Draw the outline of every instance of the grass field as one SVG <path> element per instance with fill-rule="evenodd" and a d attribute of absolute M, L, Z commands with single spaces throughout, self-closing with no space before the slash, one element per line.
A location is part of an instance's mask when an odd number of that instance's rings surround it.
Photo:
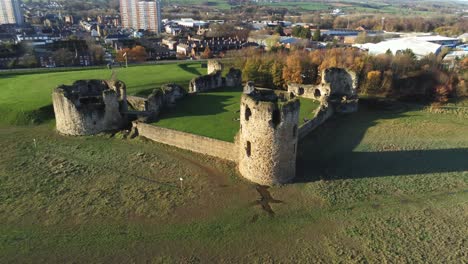
<path fill-rule="evenodd" d="M 234 90 L 230 89 L 223 89 L 211 92 L 203 93 L 187 97 L 177 103 L 177 107 L 162 115 L 160 120 L 154 123 L 154 125 L 218 139 L 226 141 L 233 142 L 240 125 L 239 121 L 240 99 L 242 92 L 238 89 Z M 319 103 L 309 99 L 301 99 L 300 115 L 299 120 L 302 125 L 304 118 L 311 119 Z"/>
<path fill-rule="evenodd" d="M 273 7 L 278 7 L 292 9 L 304 10 L 308 11 L 321 10 L 325 10 L 331 7 L 328 3 L 320 2 L 314 2 L 298 1 L 296 2 L 287 2 L 267 3 L 259 3 L 259 5 L 261 5 Z"/>
<path fill-rule="evenodd" d="M 111 70 L 105 69 L 98 70 L 89 70 L 41 73 L 29 74 L 0 73 L 0 114 L 0 124 L 26 124 L 36 119 L 48 119 L 53 118 L 51 99 L 52 90 L 60 84 L 71 84 L 74 80 L 95 78 L 100 79 L 110 79 L 112 74 Z M 173 63 L 175 64 L 151 65 L 115 69 L 117 78 L 123 81 L 127 84 L 127 93 L 133 95 L 141 95 L 148 94 L 155 88 L 159 88 L 163 83 L 174 82 L 186 88 L 190 80 L 195 76 L 204 74 L 205 70 L 201 68 L 201 63 Z"/>
<path fill-rule="evenodd" d="M 330 5 L 322 2 L 317 2 L 298 1 L 294 2 L 277 2 L 273 3 L 267 2 L 260 2 L 256 5 L 262 6 L 266 6 L 286 8 L 293 9 L 299 9 L 311 11 L 314 10 L 322 10 L 326 9 L 330 7 Z M 230 9 L 232 5 L 229 5 L 227 0 L 205 0 L 207 1 L 199 0 L 177 0 L 172 2 L 163 1 L 164 5 L 175 4 L 180 4 L 184 5 L 213 7 L 221 9 Z"/>
<path fill-rule="evenodd" d="M 306 13 L 310 11 L 324 11 L 339 8 L 347 13 L 362 14 L 388 14 L 409 16 L 410 15 L 428 16 L 435 15 L 436 11 L 422 11 L 414 10 L 405 6 L 402 6 L 402 3 L 384 3 L 381 1 L 358 1 L 354 0 L 338 1 L 305 1 L 299 0 L 297 1 L 288 1 L 266 2 L 249 3 L 252 5 L 265 6 L 273 8 L 286 8 L 291 11 L 302 12 Z M 224 10 L 239 6 L 230 6 L 227 0 L 176 0 L 174 1 L 163 1 L 164 6 L 176 4 L 190 6 L 196 6 L 209 7 Z M 451 7 L 455 10 L 460 7 L 460 3 L 445 3 L 444 6 Z M 427 5 L 422 1 L 415 6 L 419 7 L 425 7 L 430 6 L 434 3 L 429 0 Z"/>
<path fill-rule="evenodd" d="M 335 117 L 305 139 L 299 147 L 299 176 L 296 183 L 269 189 L 271 196 L 282 203 L 270 203 L 275 215 L 267 214 L 258 203 L 259 195 L 254 186 L 239 177 L 233 164 L 139 139 L 123 139 L 119 136 L 69 137 L 56 135 L 51 124 L 26 127 L 0 127 L 0 142 L 3 152 L 0 162 L 0 255 L 3 262 L 87 262 L 91 259 L 98 262 L 204 263 L 209 262 L 225 263 L 240 262 L 256 263 L 291 262 L 301 263 L 320 262 L 444 262 L 461 263 L 468 258 L 467 234 L 468 196 L 468 125 L 466 117 L 412 110 L 396 113 L 361 107 L 360 113 Z M 179 176 L 185 178 L 181 186 Z"/>
<path fill-rule="evenodd" d="M 420 107 L 402 107 L 390 110 L 363 101 L 357 114 L 336 115 L 300 142 L 298 149 L 297 180 L 292 184 L 268 188 L 275 202 L 265 198 L 274 213 L 261 209 L 258 187 L 242 179 L 238 174 L 235 164 L 155 143 L 142 138 L 126 139 L 121 133 L 84 137 L 61 136 L 54 131 L 54 122 L 44 122 L 39 125 L 15 126 L 13 118 L 23 111 L 31 111 L 50 104 L 50 90 L 59 82 L 70 82 L 75 78 L 102 78 L 108 71 L 95 71 L 1 76 L 0 83 L 0 144 L 2 151 L 0 162 L 0 259 L 2 263 L 87 263 L 91 262 L 136 263 L 353 263 L 464 263 L 468 257 L 468 225 L 468 115 L 464 112 L 448 111 L 436 112 Z M 185 66 L 171 65 L 130 68 L 118 73 L 133 94 L 146 93 L 162 83 L 175 80 L 186 85 L 191 77 L 203 72 L 198 63 Z M 204 113 L 226 122 L 238 106 L 238 90 L 187 98 L 180 106 L 196 113 L 208 108 L 193 109 L 192 104 L 218 102 L 216 113 Z M 24 93 L 13 93 L 21 88 Z M 178 118 L 175 112 L 167 114 Z M 5 108 L 9 117 L 4 119 Z M 202 118 L 199 114 L 190 118 Z"/>
<path fill-rule="evenodd" d="M 228 0 L 205 0 L 207 1 L 199 0 L 177 0 L 175 1 L 163 1 L 163 6 L 178 4 L 180 5 L 201 6 L 211 7 L 221 9 L 229 9 L 232 7 L 228 4 Z"/>

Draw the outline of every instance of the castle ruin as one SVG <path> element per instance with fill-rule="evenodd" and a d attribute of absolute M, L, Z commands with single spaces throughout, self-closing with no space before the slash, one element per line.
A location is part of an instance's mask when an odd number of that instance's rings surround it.
<path fill-rule="evenodd" d="M 241 175 L 253 182 L 264 185 L 284 184 L 295 178 L 297 149 L 300 140 L 329 118 L 335 112 L 352 112 L 357 110 L 357 82 L 356 74 L 348 70 L 337 68 L 330 68 L 321 72 L 321 84 L 315 85 L 289 84 L 287 92 L 256 87 L 250 81 L 245 85 L 240 104 L 240 129 L 233 143 L 214 139 L 152 125 L 147 122 L 160 114 L 164 107 L 173 106 L 175 102 L 187 94 L 183 88 L 174 84 L 166 85 L 160 89 L 156 89 L 146 98 L 126 95 L 125 83 L 118 81 L 106 81 L 96 80 L 78 81 L 70 86 L 63 85 L 55 89 L 52 96 L 56 118 L 57 130 L 61 133 L 69 135 L 89 135 L 109 130 L 120 129 L 132 119 L 133 130 L 143 136 L 161 143 L 236 162 Z M 210 74 L 196 78 L 190 82 L 190 92 L 201 92 L 227 86 L 240 86 L 242 78 L 240 70 L 231 69 L 225 78 L 221 77 L 222 63 L 208 63 Z M 300 102 L 297 97 L 305 97 L 320 101 L 320 106 L 312 118 L 299 127 Z M 136 118 L 131 116 L 142 116 L 145 118 Z"/>
<path fill-rule="evenodd" d="M 240 116 L 240 130 L 237 139 L 237 143 L 239 150 L 239 158 L 238 163 L 239 171 L 242 176 L 254 182 L 264 185 L 269 185 L 286 183 L 295 177 L 296 163 L 296 157 L 298 138 L 298 127 L 300 103 L 298 99 L 290 97 L 287 93 L 278 92 L 268 89 L 255 89 L 247 94 L 243 94 L 241 99 Z"/>
<path fill-rule="evenodd" d="M 222 72 L 224 68 L 224 66 L 220 61 L 216 60 L 208 60 L 207 65 L 207 73 L 208 75 L 216 72 L 220 71 Z"/>
<path fill-rule="evenodd" d="M 183 88 L 176 84 L 165 84 L 159 89 L 154 89 L 150 95 L 146 98 L 138 96 L 127 96 L 127 101 L 129 106 L 134 110 L 139 111 L 138 115 L 147 121 L 155 120 L 160 114 L 164 108 L 169 107 L 175 106 L 176 102 L 185 96 L 187 93 Z"/>
<path fill-rule="evenodd" d="M 218 61 L 214 60 L 209 60 L 208 63 L 207 75 L 203 75 L 192 79 L 189 84 L 189 93 L 207 92 L 208 91 L 213 90 L 224 87 L 230 88 L 239 87 L 242 85 L 242 72 L 238 69 L 230 68 L 228 74 L 227 72 L 226 77 L 222 77 L 222 71 L 224 67 L 222 63 Z"/>
<path fill-rule="evenodd" d="M 321 71 L 321 81 L 319 85 L 310 84 L 308 85 L 292 83 L 288 85 L 288 92 L 292 93 L 297 96 L 313 99 L 325 103 L 329 102 L 333 104 L 335 112 L 353 112 L 357 111 L 358 102 L 357 91 L 357 78 L 356 73 L 346 69 L 338 68 L 329 68 Z"/>
<path fill-rule="evenodd" d="M 62 85 L 53 90 L 52 98 L 56 121 L 56 126 L 58 131 L 63 134 L 70 135 L 91 135 L 110 130 L 120 129 L 126 123 L 125 116 L 121 113 L 126 111 L 127 107 L 126 96 L 126 87 L 124 83 L 119 81 L 87 80 L 81 80 L 69 85 Z"/>

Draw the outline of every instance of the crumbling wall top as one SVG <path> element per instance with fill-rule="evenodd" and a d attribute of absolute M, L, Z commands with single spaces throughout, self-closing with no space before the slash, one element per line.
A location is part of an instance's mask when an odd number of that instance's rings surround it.
<path fill-rule="evenodd" d="M 261 88 L 249 86 L 250 82 L 249 82 L 248 86 L 250 90 L 249 91 L 245 90 L 244 94 L 246 94 L 254 100 L 257 101 L 261 102 L 265 102 L 282 103 L 282 105 L 290 101 L 297 100 L 297 98 L 295 98 L 294 94 L 285 92 L 284 91 L 274 90 L 266 88 Z"/>
<path fill-rule="evenodd" d="M 207 67 L 207 74 L 210 74 L 218 71 L 222 71 L 224 67 L 222 63 L 220 61 L 216 60 L 208 60 Z"/>

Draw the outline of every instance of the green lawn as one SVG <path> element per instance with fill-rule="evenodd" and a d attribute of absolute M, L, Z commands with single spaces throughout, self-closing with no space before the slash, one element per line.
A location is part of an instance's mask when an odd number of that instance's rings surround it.
<path fill-rule="evenodd" d="M 294 2 L 279 2 L 275 3 L 263 2 L 257 3 L 257 5 L 262 6 L 278 7 L 283 8 L 294 9 L 298 9 L 310 11 L 317 10 L 324 10 L 330 7 L 330 5 L 322 2 L 315 2 L 298 1 Z M 227 0 L 205 0 L 207 1 L 201 0 L 177 0 L 169 2 L 172 4 L 176 4 L 185 5 L 198 6 L 211 7 L 221 9 L 229 9 L 234 6 L 229 5 Z M 167 1 L 165 4 L 169 4 Z"/>
<path fill-rule="evenodd" d="M 163 1 L 164 6 L 165 5 L 174 4 L 185 5 L 196 6 L 200 6 L 211 7 L 221 9 L 230 9 L 232 5 L 229 5 L 227 0 L 205 0 L 207 1 L 199 0 L 176 0 L 174 1 Z"/>
<path fill-rule="evenodd" d="M 238 174 L 235 164 L 160 144 L 142 138 L 128 139 L 122 133 L 80 137 L 61 136 L 54 131 L 54 122 L 45 122 L 39 125 L 19 126 L 11 125 L 26 113 L 50 106 L 50 93 L 57 84 L 83 78 L 109 78 L 109 70 L 95 70 L 32 74 L 0 74 L 0 144 L 2 151 L 0 158 L 0 258 L 2 263 L 87 263 L 91 262 L 120 263 L 406 263 L 461 263 L 468 258 L 467 226 L 468 206 L 468 117 L 467 111 L 449 110 L 438 111 L 421 107 L 381 108 L 363 99 L 358 113 L 334 116 L 300 142 L 298 146 L 297 175 L 294 183 L 267 189 L 276 202 L 269 204 L 274 213 L 267 213 L 260 204 L 261 198 L 255 185 L 242 179 Z M 187 97 L 158 123 L 197 128 L 194 132 L 230 141 L 238 128 L 239 92 L 226 89 Z M 118 78 L 127 81 L 129 94 L 145 94 L 161 84 L 175 81 L 186 86 L 191 78 L 204 72 L 198 63 L 133 67 L 118 71 Z M 301 120 L 316 108 L 316 102 L 301 101 Z M 450 106 L 466 106 L 466 100 L 460 100 Z M 208 128 L 202 131 L 201 122 Z"/>
<path fill-rule="evenodd" d="M 95 69 L 91 70 L 86 70 L 57 72 L 35 73 L 16 74 L 10 73 L 0 73 L 0 124 L 26 124 L 37 119 L 49 119 L 53 118 L 51 99 L 52 90 L 60 84 L 71 84 L 73 81 L 81 79 L 110 79 L 112 74 L 111 70 L 105 69 Z M 127 88 L 128 94 L 135 95 L 143 95 L 148 94 L 155 88 L 159 88 L 163 83 L 174 82 L 186 88 L 190 80 L 195 76 L 204 74 L 205 69 L 202 69 L 200 63 L 176 63 L 172 64 L 136 66 L 127 68 L 115 68 L 117 78 L 123 81 L 127 84 Z"/>
<path fill-rule="evenodd" d="M 265 3 L 258 3 L 258 5 L 265 6 L 276 7 L 287 8 L 291 10 L 296 10 L 294 9 L 311 11 L 318 10 L 325 10 L 329 8 L 331 6 L 327 3 L 321 2 L 310 2 L 300 1 L 296 1 L 294 2 L 285 2 Z"/>
<path fill-rule="evenodd" d="M 335 116 L 303 140 L 298 149 L 298 178 L 297 183 L 269 188 L 271 195 L 281 203 L 270 203 L 275 215 L 267 214 L 258 203 L 260 197 L 253 185 L 239 178 L 234 164 L 165 146 L 139 138 L 132 140 L 117 136 L 68 137 L 55 134 L 52 125 L 0 127 L 0 143 L 3 153 L 0 160 L 0 254 L 2 262 L 67 263 L 101 262 L 124 263 L 134 262 L 165 263 L 312 263 L 373 263 L 378 262 L 413 263 L 430 261 L 436 263 L 459 263 L 468 258 L 466 218 L 468 214 L 468 117 L 415 109 L 396 113 L 362 107 L 359 113 Z"/>
<path fill-rule="evenodd" d="M 238 120 L 240 107 L 240 99 L 242 92 L 238 89 L 227 89 L 216 90 L 212 92 L 202 93 L 195 95 L 190 95 L 177 103 L 177 107 L 170 109 L 162 115 L 159 121 L 154 123 L 154 125 L 173 129 L 222 140 L 226 141 L 233 142 L 240 125 Z M 313 100 L 301 98 L 300 124 L 303 123 L 304 118 L 311 119 L 315 110 L 320 104 Z"/>

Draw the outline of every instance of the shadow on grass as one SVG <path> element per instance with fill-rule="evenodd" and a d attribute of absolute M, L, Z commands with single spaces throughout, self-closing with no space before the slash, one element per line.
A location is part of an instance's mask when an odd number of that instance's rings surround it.
<path fill-rule="evenodd" d="M 186 90 L 187 92 L 188 90 L 188 85 L 190 80 L 177 80 L 179 81 L 170 82 L 166 82 L 159 84 L 147 84 L 135 86 L 132 86 L 127 89 L 127 94 L 130 95 L 138 96 L 142 97 L 146 97 L 151 94 L 154 89 L 159 89 L 162 85 L 170 83 L 174 83 L 180 86 Z"/>
<path fill-rule="evenodd" d="M 357 152 L 353 151 L 361 142 L 368 128 L 377 125 L 376 120 L 389 119 L 395 119 L 401 117 L 404 109 L 390 111 L 379 109 L 375 109 L 373 105 L 362 104 L 358 113 L 344 116 L 337 115 L 333 117 L 302 140 L 298 147 L 297 170 L 296 182 L 307 182 L 321 180 L 346 179 L 405 175 L 468 171 L 468 148 L 418 150 L 400 150 L 395 147 L 376 152 Z"/>
<path fill-rule="evenodd" d="M 152 86 L 153 85 L 141 85 L 139 86 L 135 86 L 131 87 L 130 91 L 127 92 L 128 95 L 138 96 L 142 97 L 146 97 L 152 93 L 154 89 L 156 89 L 160 87 L 161 86 L 156 85 Z M 137 91 L 134 91 L 135 90 Z"/>
<path fill-rule="evenodd" d="M 178 102 L 176 107 L 167 109 L 164 112 L 159 119 L 166 119 L 178 117 L 195 116 L 215 115 L 221 113 L 229 111 L 224 108 L 230 104 L 226 103 L 234 96 L 224 95 L 198 94 L 189 94 L 188 96 Z"/>
<path fill-rule="evenodd" d="M 198 76 L 202 75 L 202 73 L 195 68 L 189 67 L 191 66 L 195 66 L 192 64 L 179 64 L 178 67 L 179 67 L 183 70 L 187 72 L 195 75 Z"/>
<path fill-rule="evenodd" d="M 17 113 L 14 120 L 14 124 L 17 125 L 36 125 L 51 121 L 55 118 L 54 112 L 52 104 L 46 106 L 44 106 L 38 109 L 32 111 L 22 112 Z"/>

